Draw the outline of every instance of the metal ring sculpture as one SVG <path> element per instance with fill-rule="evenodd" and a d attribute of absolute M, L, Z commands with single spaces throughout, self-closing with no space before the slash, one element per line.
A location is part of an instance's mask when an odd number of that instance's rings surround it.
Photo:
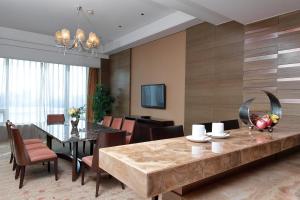
<path fill-rule="evenodd" d="M 263 130 L 261 129 L 260 129 L 252 122 L 250 114 L 250 110 L 249 108 L 251 104 L 254 100 L 256 98 L 251 98 L 243 103 L 240 108 L 239 111 L 239 116 L 241 120 L 244 124 L 249 125 L 250 130 L 251 129 L 256 128 L 259 130 Z M 270 102 L 271 110 L 272 114 L 278 115 L 281 119 L 282 111 L 281 105 L 277 97 L 271 93 L 267 91 L 262 90 L 268 97 Z M 273 124 L 269 127 L 267 127 L 269 132 L 271 132 L 273 131 L 273 127 L 277 124 L 271 123 Z"/>

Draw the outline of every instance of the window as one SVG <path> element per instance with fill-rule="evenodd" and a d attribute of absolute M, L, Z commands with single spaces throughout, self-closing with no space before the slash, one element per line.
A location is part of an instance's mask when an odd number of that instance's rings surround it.
<path fill-rule="evenodd" d="M 0 58 L 0 79 L 1 83 L 0 88 L 0 120 L 6 121 L 5 120 L 9 119 L 15 123 L 29 123 L 46 121 L 47 114 L 55 114 L 64 113 L 67 118 L 67 111 L 69 107 L 79 107 L 85 105 L 87 100 L 87 80 L 88 68 L 86 67 L 64 65 L 20 60 Z"/>

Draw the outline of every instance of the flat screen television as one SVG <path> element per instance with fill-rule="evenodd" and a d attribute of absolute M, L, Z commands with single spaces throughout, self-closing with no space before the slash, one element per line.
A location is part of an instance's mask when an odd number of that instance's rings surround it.
<path fill-rule="evenodd" d="M 142 85 L 141 88 L 141 103 L 142 107 L 146 108 L 150 108 L 165 109 L 166 107 L 166 88 L 165 84 L 152 84 L 150 85 Z"/>

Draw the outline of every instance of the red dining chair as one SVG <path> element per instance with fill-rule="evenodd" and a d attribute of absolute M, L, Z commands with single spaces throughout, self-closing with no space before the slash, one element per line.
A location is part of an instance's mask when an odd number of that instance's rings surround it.
<path fill-rule="evenodd" d="M 6 126 L 8 138 L 10 143 L 10 146 L 11 154 L 9 163 L 12 163 L 13 161 L 13 170 L 15 170 L 16 166 L 16 164 L 14 152 L 14 144 L 12 139 L 11 130 L 11 126 L 13 126 L 13 123 L 8 120 L 6 122 Z M 27 150 L 28 149 L 34 149 L 46 147 L 42 140 L 38 139 L 24 139 L 24 144 Z"/>
<path fill-rule="evenodd" d="M 88 168 L 97 173 L 96 192 L 95 196 L 98 197 L 100 183 L 101 173 L 107 173 L 99 167 L 99 156 L 99 149 L 102 148 L 116 146 L 120 145 L 124 145 L 125 143 L 126 132 L 125 131 L 121 131 L 119 132 L 112 132 L 99 134 L 97 138 L 96 144 L 94 148 L 94 151 L 92 156 L 87 156 L 82 158 L 81 167 L 81 174 L 82 178 L 81 181 L 81 185 L 84 185 L 85 169 Z M 124 189 L 124 185 L 125 184 L 121 183 L 122 189 Z"/>
<path fill-rule="evenodd" d="M 173 126 L 159 127 L 151 128 L 150 131 L 151 140 L 158 140 L 171 138 L 180 137 L 184 136 L 183 126 L 181 125 L 179 126 Z"/>
<path fill-rule="evenodd" d="M 135 120 L 131 120 L 125 119 L 122 126 L 121 130 L 122 130 L 127 132 L 126 139 L 126 144 L 129 144 L 130 141 L 133 133 L 134 132 L 135 124 Z"/>
<path fill-rule="evenodd" d="M 14 150 L 17 167 L 16 168 L 16 173 L 15 177 L 17 180 L 20 174 L 19 190 L 20 189 L 24 186 L 23 185 L 25 174 L 25 170 L 26 166 L 35 164 L 43 162 L 48 162 L 53 161 L 54 163 L 55 180 L 58 180 L 57 167 L 57 157 L 56 153 L 49 149 L 48 147 L 35 149 L 28 150 L 25 145 L 22 137 L 19 131 L 15 126 L 11 126 L 11 130 L 12 138 L 14 146 Z"/>
<path fill-rule="evenodd" d="M 65 119 L 64 114 L 48 114 L 47 117 L 47 124 L 63 124 L 65 123 Z"/>
<path fill-rule="evenodd" d="M 110 127 L 112 122 L 112 116 L 104 116 L 103 120 L 102 125 L 106 127 Z"/>
<path fill-rule="evenodd" d="M 113 118 L 113 120 L 111 126 L 110 125 L 111 128 L 120 130 L 121 128 L 123 119 L 121 118 Z"/>

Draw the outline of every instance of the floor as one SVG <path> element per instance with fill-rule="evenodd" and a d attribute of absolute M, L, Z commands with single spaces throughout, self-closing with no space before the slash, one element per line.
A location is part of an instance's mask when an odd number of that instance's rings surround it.
<path fill-rule="evenodd" d="M 259 167 L 253 167 L 246 171 L 221 180 L 216 183 L 208 185 L 183 197 L 180 197 L 172 193 L 164 194 L 163 200 L 300 200 L 300 153 L 299 151 L 286 157 Z M 81 199 L 85 200 L 94 199 L 95 189 L 95 176 L 92 172 L 86 175 L 86 184 L 82 187 L 79 179 L 75 182 L 71 182 L 71 166 L 69 162 L 59 159 L 59 180 L 55 181 L 53 173 L 48 173 L 46 165 L 29 166 L 26 170 L 24 186 L 20 191 L 18 188 L 18 181 L 14 181 L 14 174 L 11 169 L 12 165 L 8 163 L 9 159 L 9 146 L 7 142 L 0 144 L 0 195 L 0 199 L 11 200 L 77 200 Z M 119 182 L 114 179 L 104 175 L 100 187 L 100 195 L 97 199 L 110 200 L 143 200 L 129 188 L 122 190 Z M 68 145 L 64 148 L 67 152 Z"/>
<path fill-rule="evenodd" d="M 94 199 L 96 182 L 95 178 L 96 178 L 95 174 L 91 173 L 86 174 L 86 184 L 82 187 L 80 178 L 75 182 L 71 182 L 71 164 L 65 160 L 59 159 L 58 163 L 59 175 L 59 180 L 55 182 L 54 173 L 47 173 L 47 165 L 36 165 L 27 167 L 24 183 L 24 187 L 19 191 L 18 186 L 19 182 L 14 179 L 14 173 L 12 170 L 12 166 L 9 162 L 9 144 L 1 142 L 0 145 L 0 200 L 80 200 L 87 200 Z M 96 199 L 109 200 L 136 200 L 143 199 L 138 196 L 130 189 L 127 187 L 123 191 L 120 184 L 120 183 L 113 178 L 104 175 L 100 187 L 100 196 Z M 65 150 L 68 151 L 68 145 L 66 145 Z"/>

